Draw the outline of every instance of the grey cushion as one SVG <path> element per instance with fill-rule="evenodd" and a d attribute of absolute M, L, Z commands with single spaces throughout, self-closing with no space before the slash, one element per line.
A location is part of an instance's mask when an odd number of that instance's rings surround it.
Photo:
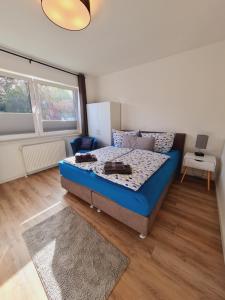
<path fill-rule="evenodd" d="M 124 148 L 128 148 L 146 150 L 153 151 L 154 149 L 155 140 L 154 137 L 142 137 L 126 135 L 127 136 L 124 136 L 122 143 L 122 147 Z"/>

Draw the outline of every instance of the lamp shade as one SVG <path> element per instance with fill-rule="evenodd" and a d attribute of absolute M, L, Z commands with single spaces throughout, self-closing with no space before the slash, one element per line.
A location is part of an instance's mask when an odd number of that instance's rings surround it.
<path fill-rule="evenodd" d="M 87 27 L 91 21 L 90 8 L 90 4 L 89 0 L 41 0 L 41 3 L 43 11 L 50 21 L 59 26 L 65 29 L 70 30 L 76 31 L 81 30 Z"/>
<path fill-rule="evenodd" d="M 208 135 L 197 135 L 196 143 L 195 147 L 199 149 L 206 149 L 208 141 L 208 137 L 209 139 Z"/>

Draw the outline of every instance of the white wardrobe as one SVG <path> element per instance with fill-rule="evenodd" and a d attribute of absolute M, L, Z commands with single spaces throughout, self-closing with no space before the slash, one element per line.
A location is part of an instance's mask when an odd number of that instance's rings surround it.
<path fill-rule="evenodd" d="M 89 136 L 96 137 L 100 146 L 104 146 L 111 145 L 112 139 L 112 129 L 121 129 L 121 107 L 120 103 L 112 102 L 101 102 L 95 103 L 87 104 L 88 128 Z"/>

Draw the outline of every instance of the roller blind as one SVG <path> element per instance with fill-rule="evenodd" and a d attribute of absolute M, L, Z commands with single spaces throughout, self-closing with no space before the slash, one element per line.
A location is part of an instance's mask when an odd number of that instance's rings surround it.
<path fill-rule="evenodd" d="M 31 100 L 29 88 L 29 80 L 20 79 L 4 76 L 0 76 L 0 135 L 5 135 L 25 133 L 33 133 L 35 132 L 33 116 L 32 111 Z"/>

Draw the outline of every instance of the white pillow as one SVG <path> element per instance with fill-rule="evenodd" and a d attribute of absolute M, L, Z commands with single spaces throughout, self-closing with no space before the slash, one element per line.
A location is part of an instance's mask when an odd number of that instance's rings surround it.
<path fill-rule="evenodd" d="M 123 142 L 123 137 L 126 135 L 138 136 L 139 131 L 119 131 L 121 130 L 112 129 L 113 143 L 113 145 L 116 147 L 120 147 L 121 149 Z"/>
<path fill-rule="evenodd" d="M 175 133 L 171 132 L 166 132 L 164 133 L 141 133 L 142 137 L 154 137 L 155 139 L 154 151 L 156 152 L 163 153 L 169 152 L 172 148 L 175 136 Z"/>

